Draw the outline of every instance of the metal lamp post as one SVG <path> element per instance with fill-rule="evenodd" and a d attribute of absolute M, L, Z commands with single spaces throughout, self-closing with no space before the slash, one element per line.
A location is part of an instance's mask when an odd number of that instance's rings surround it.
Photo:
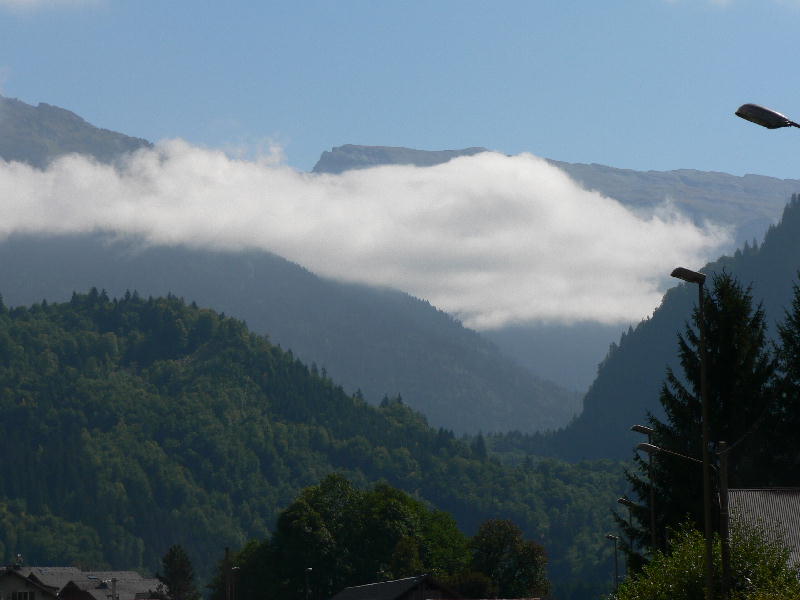
<path fill-rule="evenodd" d="M 614 589 L 616 594 L 618 592 L 619 582 L 618 554 L 618 536 L 611 534 L 607 534 L 606 538 L 614 542 Z"/>
<path fill-rule="evenodd" d="M 671 272 L 671 276 L 689 283 L 697 283 L 699 292 L 698 308 L 700 331 L 700 383 L 701 407 L 703 482 L 703 494 L 705 541 L 705 565 L 706 599 L 713 600 L 713 570 L 711 508 L 711 493 L 709 447 L 710 442 L 709 427 L 709 409 L 707 377 L 707 365 L 706 332 L 704 313 L 704 283 L 707 275 L 681 267 L 677 267 Z"/>
<path fill-rule="evenodd" d="M 632 530 L 633 526 L 632 521 L 632 509 L 636 504 L 626 497 L 621 497 L 616 500 L 620 504 L 627 507 L 628 511 L 628 525 L 632 532 L 628 536 L 629 551 L 626 555 L 626 576 L 630 576 L 630 554 L 633 550 L 633 535 Z"/>
<path fill-rule="evenodd" d="M 652 468 L 652 455 L 648 455 L 648 470 L 650 483 L 649 490 L 650 534 L 651 532 L 651 554 L 654 556 L 657 548 L 656 531 L 655 504 L 655 488 Z M 652 443 L 652 436 L 655 431 L 651 428 L 643 425 L 636 424 L 629 428 L 633 431 L 647 435 L 648 439 L 648 443 Z"/>
<path fill-rule="evenodd" d="M 312 571 L 312 567 L 306 567 L 304 571 L 305 585 L 305 600 L 310 600 L 309 576 Z"/>

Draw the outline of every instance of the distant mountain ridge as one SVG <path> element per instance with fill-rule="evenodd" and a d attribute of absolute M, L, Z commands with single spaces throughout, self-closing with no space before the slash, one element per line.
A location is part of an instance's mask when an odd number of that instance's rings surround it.
<path fill-rule="evenodd" d="M 701 226 L 709 222 L 732 229 L 732 243 L 722 251 L 732 253 L 746 243 L 762 239 L 769 226 L 777 222 L 788 199 L 800 189 L 800 179 L 780 179 L 757 175 L 738 176 L 716 172 L 705 172 L 687 169 L 668 171 L 638 171 L 595 164 L 570 163 L 546 159 L 552 164 L 561 169 L 582 186 L 617 200 L 635 212 L 647 216 L 666 202 L 670 202 L 685 215 Z M 609 347 L 627 326 L 611 326 L 594 323 L 572 325 L 514 325 L 481 333 L 537 375 L 551 379 L 567 388 L 584 391 L 589 388 L 597 373 L 596 369 Z M 325 152 L 313 172 L 336 172 L 392 164 L 413 164 L 419 166 L 431 166 L 461 156 L 471 155 L 484 149 L 480 148 L 435 152 L 405 148 L 391 148 L 348 144 Z M 328 171 L 330 165 L 335 165 L 335 170 Z"/>
<path fill-rule="evenodd" d="M 43 103 L 33 106 L 16 99 L 0 96 L 0 155 L 4 160 L 24 162 L 43 169 L 54 159 L 65 154 L 76 153 L 88 155 L 103 163 L 111 163 L 125 153 L 152 146 L 149 141 L 93 126 L 77 115 L 65 109 Z"/>
<path fill-rule="evenodd" d="M 731 251 L 754 239 L 760 240 L 770 225 L 776 223 L 786 202 L 800 187 L 800 179 L 781 179 L 758 175 L 737 176 L 719 172 L 706 172 L 688 169 L 669 171 L 638 171 L 595 164 L 571 163 L 546 159 L 553 165 L 563 170 L 585 188 L 597 191 L 620 202 L 633 210 L 648 213 L 666 201 L 670 201 L 686 215 L 699 224 L 707 222 L 734 227 L 735 233 Z M 398 147 L 370 146 L 347 144 L 324 152 L 312 171 L 318 173 L 339 173 L 352 169 L 360 169 L 383 165 L 404 164 L 419 166 L 433 166 L 461 156 L 469 156 L 489 150 L 475 146 L 459 150 L 429 151 Z"/>
<path fill-rule="evenodd" d="M 469 156 L 488 151 L 481 147 L 473 147 L 457 150 L 441 150 L 435 151 L 419 150 L 402 147 L 380 146 L 364 146 L 348 144 L 332 148 L 329 152 L 325 150 L 311 171 L 315 173 L 323 173 L 338 174 L 348 170 L 366 168 L 383 165 L 399 165 L 432 166 L 443 163 L 460 156 Z"/>

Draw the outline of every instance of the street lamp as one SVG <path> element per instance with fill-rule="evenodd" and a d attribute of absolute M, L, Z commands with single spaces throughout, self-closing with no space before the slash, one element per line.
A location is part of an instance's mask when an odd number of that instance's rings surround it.
<path fill-rule="evenodd" d="M 618 561 L 618 536 L 611 534 L 607 534 L 606 538 L 614 542 L 614 585 L 615 595 L 618 591 L 619 582 Z"/>
<path fill-rule="evenodd" d="M 649 496 L 650 527 L 651 533 L 651 555 L 655 555 L 657 543 L 656 538 L 655 500 L 655 489 L 652 462 L 652 455 L 648 455 L 648 471 L 650 483 Z M 651 428 L 643 425 L 636 424 L 629 428 L 633 431 L 647 435 L 648 442 L 652 442 L 652 437 L 655 431 Z"/>
<path fill-rule="evenodd" d="M 735 115 L 769 129 L 775 129 L 785 127 L 800 127 L 800 126 L 782 114 L 759 105 L 747 103 L 739 107 L 735 113 Z"/>
<path fill-rule="evenodd" d="M 305 579 L 305 600 L 309 600 L 310 598 L 309 576 L 312 571 L 312 567 L 306 567 L 304 571 Z"/>
<path fill-rule="evenodd" d="M 713 600 L 713 567 L 711 513 L 711 494 L 709 448 L 709 408 L 708 403 L 706 329 L 704 315 L 704 283 L 706 278 L 705 274 L 687 269 L 679 266 L 671 272 L 671 276 L 698 285 L 698 310 L 700 334 L 700 383 L 701 407 L 703 482 L 704 526 L 705 534 L 705 564 L 706 600 Z"/>
<path fill-rule="evenodd" d="M 626 555 L 626 574 L 630 576 L 630 557 L 633 550 L 633 538 L 632 509 L 636 504 L 626 497 L 621 497 L 616 500 L 620 504 L 627 507 L 628 511 L 628 526 L 630 529 L 630 533 L 628 536 L 629 551 Z"/>
<path fill-rule="evenodd" d="M 725 441 L 719 441 L 717 453 L 720 460 L 719 468 L 713 467 L 717 476 L 719 494 L 718 499 L 720 514 L 721 559 L 722 565 L 722 588 L 723 598 L 727 598 L 730 587 L 730 547 L 729 524 L 728 495 L 728 453 L 730 449 Z M 651 456 L 656 453 L 662 453 L 670 455 L 699 464 L 703 465 L 703 462 L 695 458 L 647 443 L 639 443 L 636 448 L 647 453 Z"/>

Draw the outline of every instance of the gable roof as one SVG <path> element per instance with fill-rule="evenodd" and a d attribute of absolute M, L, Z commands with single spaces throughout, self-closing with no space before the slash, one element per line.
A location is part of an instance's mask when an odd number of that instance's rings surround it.
<path fill-rule="evenodd" d="M 420 584 L 424 583 L 432 587 L 443 591 L 449 596 L 457 599 L 457 595 L 439 584 L 428 574 L 400 579 L 374 583 L 346 588 L 334 596 L 331 600 L 396 600 Z"/>
<path fill-rule="evenodd" d="M 71 580 L 82 576 L 82 572 L 77 567 L 21 567 L 21 571 L 30 579 L 48 587 L 54 588 L 56 592 L 62 588 Z"/>
<path fill-rule="evenodd" d="M 800 566 L 800 488 L 759 488 L 755 489 L 729 489 L 729 508 L 732 518 L 761 529 L 774 540 L 787 547 L 790 552 L 789 564 Z"/>
<path fill-rule="evenodd" d="M 89 572 L 80 578 L 69 582 L 63 589 L 61 595 L 63 597 L 75 597 L 76 591 L 79 597 L 90 597 L 96 600 L 109 600 L 114 584 L 118 600 L 133 600 L 144 597 L 149 598 L 155 597 L 158 588 L 161 583 L 158 579 L 150 578 L 143 578 L 136 572 Z M 115 584 L 111 583 L 112 578 L 117 580 Z"/>
<path fill-rule="evenodd" d="M 0 576 L 9 576 L 16 577 L 23 581 L 25 585 L 28 585 L 39 589 L 47 595 L 55 597 L 57 590 L 52 587 L 44 585 L 35 579 L 28 577 L 26 573 L 19 568 L 13 567 L 0 567 Z"/>

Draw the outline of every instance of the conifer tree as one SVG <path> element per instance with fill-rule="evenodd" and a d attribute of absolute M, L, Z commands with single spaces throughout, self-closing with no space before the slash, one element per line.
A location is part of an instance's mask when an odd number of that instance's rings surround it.
<path fill-rule="evenodd" d="M 791 307 L 786 312 L 783 323 L 778 325 L 779 343 L 778 352 L 778 379 L 774 409 L 770 411 L 767 429 L 772 433 L 767 448 L 772 459 L 765 466 L 768 472 L 770 486 L 784 486 L 797 485 L 797 474 L 800 470 L 800 446 L 797 442 L 798 431 L 800 431 L 800 286 L 795 285 Z"/>
<path fill-rule="evenodd" d="M 156 575 L 166 589 L 166 597 L 170 600 L 200 600 L 200 595 L 195 584 L 194 570 L 190 559 L 181 545 L 172 545 L 162 559 L 163 574 Z"/>
<path fill-rule="evenodd" d="M 775 360 L 767 342 L 765 314 L 760 304 L 754 305 L 750 287 L 744 289 L 730 273 L 713 276 L 712 289 L 705 295 L 704 310 L 706 332 L 709 423 L 712 461 L 716 459 L 716 443 L 724 440 L 732 447 L 729 456 L 729 487 L 764 485 L 764 456 L 762 448 L 768 414 L 773 407 Z M 703 529 L 703 490 L 701 465 L 659 452 L 654 458 L 651 471 L 646 460 L 637 455 L 638 473 L 628 473 L 628 480 L 641 502 L 631 510 L 631 522 L 617 515 L 617 520 L 625 533 L 627 550 L 648 548 L 650 542 L 649 489 L 651 478 L 655 486 L 656 527 L 659 546 L 663 547 L 668 530 L 676 527 L 687 518 L 699 529 Z M 669 369 L 659 397 L 666 419 L 650 416 L 650 425 L 654 430 L 652 444 L 699 460 L 702 455 L 700 380 L 700 313 L 696 308 L 692 316 L 693 327 L 687 324 L 685 332 L 677 337 L 682 376 Z M 633 555 L 629 555 L 634 568 L 642 562 Z M 719 515 L 714 508 L 712 518 L 716 530 Z"/>

